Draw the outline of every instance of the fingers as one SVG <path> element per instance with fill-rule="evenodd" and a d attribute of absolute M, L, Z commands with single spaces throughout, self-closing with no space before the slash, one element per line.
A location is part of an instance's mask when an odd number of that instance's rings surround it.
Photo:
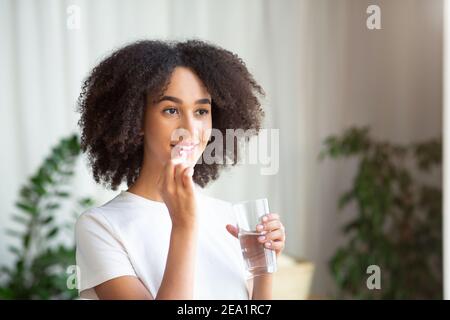
<path fill-rule="evenodd" d="M 187 167 L 188 166 L 184 163 L 180 163 L 175 165 L 175 182 L 177 186 L 178 187 L 184 186 L 183 185 L 183 176 L 184 172 Z"/>
<path fill-rule="evenodd" d="M 279 252 L 283 250 L 285 246 L 285 242 L 283 241 L 273 241 L 269 240 L 263 245 L 267 248 Z"/>
<path fill-rule="evenodd" d="M 226 227 L 227 231 L 235 237 L 238 238 L 238 229 L 237 227 L 230 224 L 226 225 Z"/>
<path fill-rule="evenodd" d="M 194 169 L 187 164 L 185 163 L 181 163 L 176 165 L 175 166 L 175 176 L 176 188 L 185 188 L 189 190 L 193 190 L 193 183 L 192 178 L 194 171 Z"/>
<path fill-rule="evenodd" d="M 194 169 L 191 167 L 187 167 L 183 172 L 183 183 L 184 185 L 187 189 L 192 191 L 194 186 L 193 185 L 193 181 L 192 177 L 194 173 Z"/>
<path fill-rule="evenodd" d="M 258 237 L 258 241 L 262 243 L 264 243 L 267 241 L 284 241 L 285 239 L 285 234 L 283 230 L 281 229 L 277 229 L 277 230 L 270 232 L 267 233 Z"/>
<path fill-rule="evenodd" d="M 277 231 L 269 233 L 265 235 L 258 237 L 258 241 L 262 244 L 264 245 L 264 247 L 278 251 L 283 250 L 285 245 L 285 238 L 284 234 L 281 230 L 277 230 Z"/>
<path fill-rule="evenodd" d="M 274 250 L 278 253 L 284 249 L 286 237 L 285 232 L 285 228 L 279 219 L 280 219 L 280 215 L 273 213 L 267 214 L 269 215 L 264 216 L 261 223 L 256 226 L 257 230 L 263 234 L 258 237 L 258 241 L 266 248 Z"/>
<path fill-rule="evenodd" d="M 264 216 L 263 218 L 263 222 L 259 224 L 256 226 L 256 230 L 260 232 L 263 231 L 269 231 L 279 229 L 284 229 L 284 227 L 280 220 L 278 215 L 274 213 L 272 213 L 268 216 Z M 272 218 L 269 216 L 273 214 Z"/>
<path fill-rule="evenodd" d="M 257 231 L 261 232 L 262 231 L 269 231 L 278 229 L 282 228 L 282 225 L 280 221 L 279 220 L 275 220 L 269 222 L 257 225 Z"/>
<path fill-rule="evenodd" d="M 280 216 L 278 214 L 274 213 L 270 213 L 262 217 L 263 222 L 265 222 L 273 220 L 280 220 Z"/>
<path fill-rule="evenodd" d="M 175 192 L 179 188 L 186 189 L 184 188 L 190 189 L 194 188 L 192 178 L 194 171 L 192 167 L 190 167 L 185 163 L 180 163 L 173 160 L 169 160 L 166 164 L 163 171 L 160 176 L 158 180 L 158 186 L 170 192 Z"/>
<path fill-rule="evenodd" d="M 162 171 L 158 182 L 159 186 L 164 188 L 166 189 L 170 189 L 171 182 L 173 181 L 174 177 L 174 164 L 172 161 L 168 161 L 164 167 L 163 172 Z"/>

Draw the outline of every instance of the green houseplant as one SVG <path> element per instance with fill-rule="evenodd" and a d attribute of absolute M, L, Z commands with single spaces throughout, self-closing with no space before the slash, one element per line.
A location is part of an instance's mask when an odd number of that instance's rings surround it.
<path fill-rule="evenodd" d="M 334 159 L 355 157 L 359 161 L 352 188 L 341 196 L 338 206 L 342 209 L 351 203 L 356 204 L 357 216 L 342 228 L 348 242 L 344 246 L 339 248 L 331 260 L 329 265 L 338 289 L 338 298 L 383 299 L 441 299 L 443 294 L 442 283 L 442 194 L 439 171 L 442 156 L 440 139 L 406 145 L 400 145 L 376 140 L 370 137 L 368 128 L 350 128 L 340 136 L 331 136 L 326 139 L 320 158 L 328 157 Z M 381 271 L 381 289 L 370 290 L 366 284 L 367 268 L 371 265 L 378 265 Z M 436 172 L 439 178 L 430 180 Z"/>
<path fill-rule="evenodd" d="M 74 199 L 70 192 L 70 181 L 74 174 L 74 167 L 80 152 L 80 147 L 77 135 L 73 135 L 60 141 L 36 172 L 21 189 L 15 206 L 20 211 L 11 217 L 16 223 L 17 228 L 5 230 L 8 234 L 17 240 L 7 248 L 14 254 L 15 260 L 13 267 L 0 266 L 0 299 L 71 299 L 77 296 L 77 289 L 67 287 L 67 281 L 68 275 L 66 271 L 69 265 L 75 265 L 75 244 L 67 245 L 57 238 L 63 231 L 67 231 L 73 237 L 74 220 L 78 213 L 94 203 L 91 198 Z M 72 221 L 59 222 L 57 213 L 70 208 L 74 209 Z"/>

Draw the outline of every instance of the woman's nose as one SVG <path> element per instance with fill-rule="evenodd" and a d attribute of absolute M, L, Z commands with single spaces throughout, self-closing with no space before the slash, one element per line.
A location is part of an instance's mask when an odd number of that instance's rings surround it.
<path fill-rule="evenodd" d="M 182 128 L 188 132 L 189 136 L 190 137 L 185 137 L 192 141 L 197 139 L 197 135 L 200 129 L 200 125 L 196 119 L 190 116 L 186 116 L 182 118 L 181 128 Z"/>

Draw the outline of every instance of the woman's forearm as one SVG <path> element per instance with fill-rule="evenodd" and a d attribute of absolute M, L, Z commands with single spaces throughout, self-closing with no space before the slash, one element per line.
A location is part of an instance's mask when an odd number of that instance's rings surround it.
<path fill-rule="evenodd" d="M 253 281 L 252 300 L 271 300 L 272 298 L 272 287 L 273 275 L 271 274 L 264 274 L 266 275 L 262 275 L 254 277 Z"/>
<path fill-rule="evenodd" d="M 172 230 L 170 239 L 170 243 L 165 270 L 161 285 L 155 299 L 174 300 L 178 300 L 182 299 L 189 300 L 193 299 L 193 293 L 195 273 L 195 261 L 197 242 L 197 225 L 189 226 L 172 226 Z"/>

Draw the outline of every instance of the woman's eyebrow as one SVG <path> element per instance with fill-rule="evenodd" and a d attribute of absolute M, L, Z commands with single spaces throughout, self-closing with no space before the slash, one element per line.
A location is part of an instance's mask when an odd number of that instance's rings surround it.
<path fill-rule="evenodd" d="M 176 97 L 170 96 L 164 96 L 158 101 L 160 102 L 165 101 L 165 100 L 174 102 L 180 104 L 184 103 L 183 102 L 182 100 Z M 211 103 L 210 99 L 206 98 L 202 98 L 204 99 L 200 99 L 196 101 L 195 100 L 195 104 L 211 104 Z"/>
<path fill-rule="evenodd" d="M 206 98 L 202 99 L 200 99 L 195 102 L 195 104 L 211 104 L 211 103 L 210 99 Z"/>

